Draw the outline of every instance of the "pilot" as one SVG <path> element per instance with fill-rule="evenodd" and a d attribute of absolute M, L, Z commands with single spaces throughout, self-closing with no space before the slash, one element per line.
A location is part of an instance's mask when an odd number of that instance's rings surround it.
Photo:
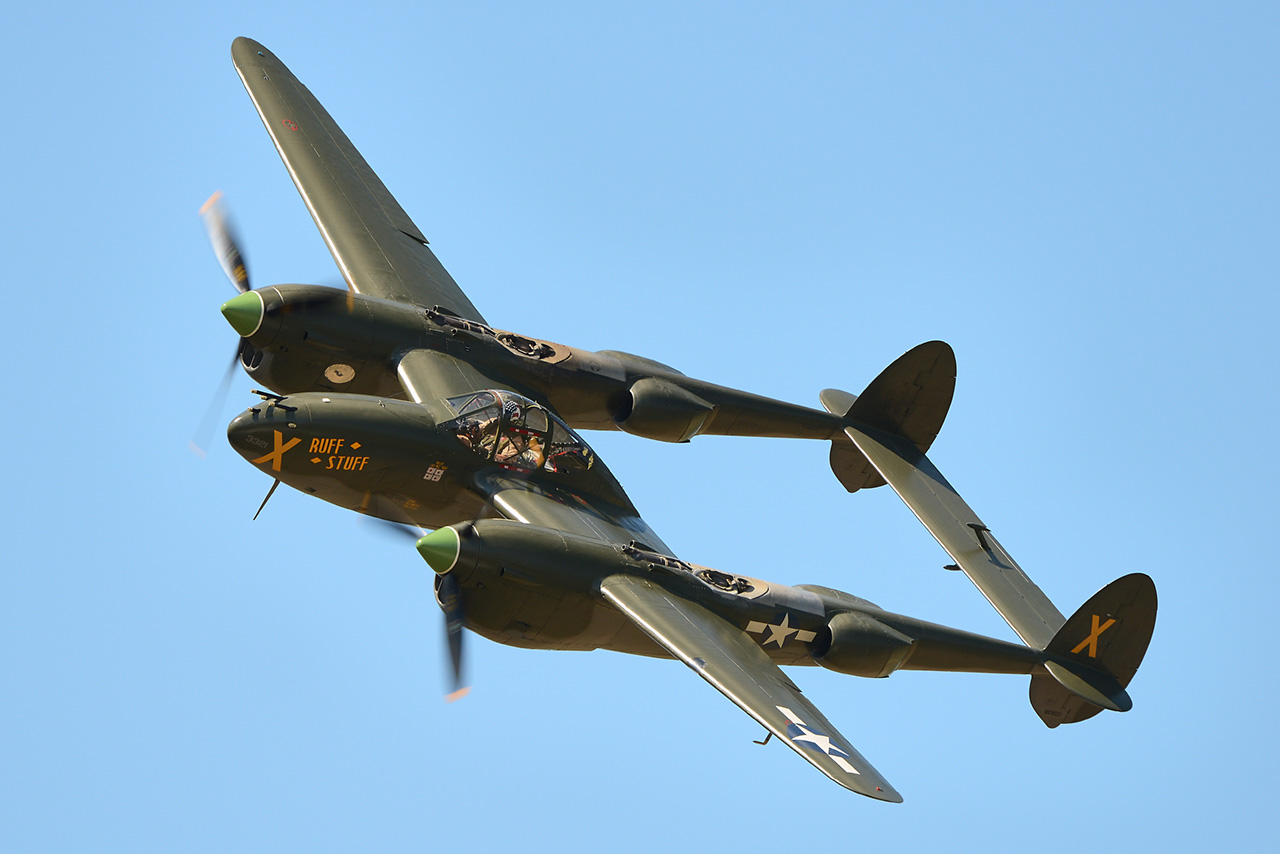
<path fill-rule="evenodd" d="M 462 442 L 475 452 L 484 456 L 489 456 L 493 448 L 497 430 L 497 419 L 494 414 L 487 417 L 473 417 L 462 420 L 456 434 Z"/>
<path fill-rule="evenodd" d="M 504 465 L 514 465 L 525 451 L 527 440 L 526 435 L 518 431 L 509 429 L 502 433 L 498 440 L 495 461 Z"/>
<path fill-rule="evenodd" d="M 524 452 L 521 458 L 521 464 L 525 467 L 532 469 L 536 469 L 541 468 L 545 460 L 544 444 L 541 436 L 534 434 L 528 436 L 527 444 Z"/>

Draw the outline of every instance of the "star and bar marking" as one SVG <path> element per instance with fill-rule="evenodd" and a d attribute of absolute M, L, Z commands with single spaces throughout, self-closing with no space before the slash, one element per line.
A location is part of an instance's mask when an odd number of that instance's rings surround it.
<path fill-rule="evenodd" d="M 850 754 L 836 745 L 830 737 L 813 729 L 806 724 L 791 709 L 781 706 L 774 706 L 786 719 L 787 724 L 786 731 L 788 737 L 795 743 L 806 748 L 818 751 L 829 757 L 838 767 L 850 774 L 860 775 L 860 772 L 846 759 Z"/>
<path fill-rule="evenodd" d="M 790 625 L 790 614 L 784 614 L 778 624 L 769 624 L 758 621 L 750 621 L 746 628 L 747 632 L 757 634 L 768 632 L 768 636 L 761 641 L 761 646 L 766 646 L 771 643 L 775 643 L 780 649 L 794 633 L 796 640 L 805 643 L 812 641 L 816 636 L 815 632 L 795 628 Z"/>

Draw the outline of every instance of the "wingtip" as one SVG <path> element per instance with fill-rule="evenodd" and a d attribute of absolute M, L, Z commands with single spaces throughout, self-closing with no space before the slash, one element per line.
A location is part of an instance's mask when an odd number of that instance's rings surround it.
<path fill-rule="evenodd" d="M 241 36 L 233 40 L 231 51 L 233 59 L 238 63 L 241 58 L 247 58 L 256 54 L 258 57 L 266 58 L 271 56 L 270 52 L 260 43 L 248 37 Z"/>
<path fill-rule="evenodd" d="M 869 780 L 859 780 L 859 786 L 846 786 L 857 793 L 873 799 L 890 803 L 902 803 L 904 799 L 901 794 L 888 783 L 882 779 L 877 784 Z"/>
<path fill-rule="evenodd" d="M 903 803 L 904 799 L 900 794 L 891 788 L 886 790 L 880 787 L 876 787 L 876 793 L 875 797 L 880 800 L 890 803 Z"/>

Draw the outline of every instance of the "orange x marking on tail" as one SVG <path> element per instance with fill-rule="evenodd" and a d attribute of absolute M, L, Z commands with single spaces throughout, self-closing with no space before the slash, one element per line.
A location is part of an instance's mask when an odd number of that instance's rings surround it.
<path fill-rule="evenodd" d="M 1100 623 L 1100 617 L 1097 615 L 1092 615 L 1091 633 L 1087 638 L 1071 650 L 1072 654 L 1077 654 L 1088 648 L 1088 656 L 1091 658 L 1096 658 L 1098 640 L 1101 634 L 1113 625 L 1117 621 L 1114 619 L 1109 619 L 1104 623 Z"/>

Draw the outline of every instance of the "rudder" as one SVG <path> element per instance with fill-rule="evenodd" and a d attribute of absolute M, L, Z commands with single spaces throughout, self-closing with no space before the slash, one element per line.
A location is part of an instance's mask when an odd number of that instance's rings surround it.
<path fill-rule="evenodd" d="M 927 452 L 938 433 L 950 407 L 955 387 L 956 367 L 954 351 L 943 341 L 930 341 L 914 347 L 885 368 L 858 397 L 832 388 L 824 391 L 819 396 L 825 408 L 834 415 L 842 416 L 847 424 L 856 422 L 907 439 L 923 453 Z M 848 492 L 881 486 L 887 483 L 862 452 L 842 436 L 832 442 L 830 461 L 833 472 Z"/>
<path fill-rule="evenodd" d="M 1048 727 L 1087 719 L 1103 709 L 1127 711 L 1133 704 L 1125 690 L 1144 657 L 1153 633 L 1157 609 L 1157 597 L 1154 581 L 1145 574 L 1135 573 L 1116 580 L 1095 594 L 1064 623 L 1044 650 L 1045 667 L 1051 677 L 1035 676 L 1030 687 L 1030 704 Z"/>

